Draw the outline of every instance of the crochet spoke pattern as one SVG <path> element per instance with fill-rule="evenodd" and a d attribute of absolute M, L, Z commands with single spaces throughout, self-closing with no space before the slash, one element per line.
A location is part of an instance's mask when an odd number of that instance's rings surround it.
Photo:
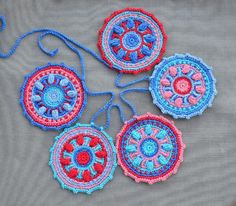
<path fill-rule="evenodd" d="M 103 26 L 99 32 L 99 37 L 98 46 L 102 55 L 102 58 L 109 64 L 111 68 L 118 68 L 119 71 L 123 73 L 131 73 L 135 74 L 152 69 L 154 65 L 160 61 L 165 51 L 167 37 L 164 30 L 163 26 L 154 15 L 145 11 L 141 9 L 133 8 L 129 8 L 121 10 L 115 11 L 112 15 L 105 20 Z"/>
<path fill-rule="evenodd" d="M 117 141 L 116 145 L 118 153 L 118 163 L 124 171 L 125 175 L 129 176 L 137 182 L 145 182 L 151 184 L 157 182 L 166 180 L 171 175 L 176 173 L 179 166 L 183 159 L 183 154 L 185 146 L 182 141 L 182 133 L 174 126 L 172 122 L 163 117 L 153 115 L 149 113 L 141 116 L 136 116 L 132 119 L 126 122 L 117 137 Z"/>
<path fill-rule="evenodd" d="M 113 174 L 117 165 L 116 160 L 116 150 L 111 137 L 102 129 L 92 124 L 76 124 L 75 126 L 64 130 L 65 131 L 55 138 L 55 142 L 50 151 L 50 159 L 49 164 L 53 170 L 54 176 L 59 182 L 63 188 L 68 189 L 76 193 L 85 193 L 90 194 L 94 191 L 103 188 L 105 184 L 113 178 Z"/>
<path fill-rule="evenodd" d="M 79 77 L 75 69 L 69 68 L 64 65 L 55 65 L 49 64 L 43 67 L 37 68 L 34 72 L 30 74 L 25 77 L 25 81 L 22 87 L 21 92 L 21 97 L 20 101 L 24 111 L 25 116 L 30 120 L 32 124 L 38 126 L 43 129 L 60 129 L 72 124 L 74 122 L 81 116 L 83 111 L 86 104 L 86 94 L 84 90 L 84 84 Z"/>
<path fill-rule="evenodd" d="M 188 54 L 175 54 L 177 55 L 167 58 L 165 58 L 160 64 L 156 66 L 150 81 L 149 89 L 152 95 L 153 99 L 153 103 L 159 107 L 163 113 L 167 113 L 171 115 L 175 118 L 186 118 L 188 119 L 194 116 L 202 114 L 202 113 L 207 107 L 212 105 L 213 100 L 216 93 L 215 83 L 216 81 L 213 75 L 210 67 L 205 64 L 202 60 L 196 57 L 192 56 Z"/>

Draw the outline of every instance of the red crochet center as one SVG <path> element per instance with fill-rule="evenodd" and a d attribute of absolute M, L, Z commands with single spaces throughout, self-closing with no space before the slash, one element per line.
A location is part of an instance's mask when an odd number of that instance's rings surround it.
<path fill-rule="evenodd" d="M 134 8 L 130 7 L 120 10 L 118 10 L 112 13 L 111 16 L 105 19 L 104 22 L 103 26 L 101 28 L 98 33 L 99 35 L 98 39 L 98 43 L 97 45 L 103 59 L 109 64 L 110 68 L 114 68 L 112 63 L 106 56 L 105 52 L 102 47 L 102 36 L 103 32 L 107 25 L 109 21 L 115 17 L 117 15 L 123 12 L 130 11 L 134 11 L 143 13 L 146 15 L 151 17 L 158 25 L 160 29 L 163 36 L 163 44 L 158 57 L 153 63 L 144 68 L 137 70 L 133 70 L 123 69 L 118 72 L 122 73 L 131 74 L 136 74 L 147 71 L 151 70 L 156 64 L 160 62 L 166 50 L 166 46 L 167 40 L 168 38 L 166 34 L 163 26 L 161 22 L 152 14 L 140 8 Z"/>
<path fill-rule="evenodd" d="M 138 122 L 142 121 L 143 120 L 156 120 L 161 122 L 167 126 L 172 130 L 176 137 L 178 148 L 182 147 L 182 146 L 179 136 L 178 132 L 174 125 L 169 121 L 164 119 L 165 118 L 159 117 L 150 116 L 144 115 L 146 116 L 142 116 L 131 123 L 125 124 L 121 131 L 120 137 L 117 142 L 117 147 L 119 159 L 121 160 L 122 167 L 123 167 L 128 170 L 128 172 L 134 176 L 139 178 L 141 179 L 143 178 L 152 180 L 153 179 L 161 178 L 168 175 L 170 173 L 175 169 L 177 163 L 180 159 L 180 154 L 181 156 L 180 149 L 178 149 L 178 154 L 177 158 L 175 162 L 169 170 L 165 173 L 156 177 L 142 176 L 138 175 L 132 171 L 129 167 L 127 167 L 125 162 L 124 162 L 122 158 L 122 154 L 121 149 L 122 139 L 127 130 L 128 129 Z M 173 137 L 174 136 L 170 136 L 171 140 Z"/>
<path fill-rule="evenodd" d="M 82 82 L 76 74 L 70 70 L 61 66 L 48 66 L 34 73 L 28 80 L 26 85 L 24 89 L 24 104 L 27 112 L 32 119 L 36 122 L 43 125 L 48 126 L 60 126 L 69 122 L 77 116 L 81 109 L 83 105 L 84 101 L 84 90 Z M 31 99 L 32 93 L 32 89 L 36 81 L 43 77 L 44 75 L 51 74 L 51 73 L 56 74 L 61 74 L 68 78 L 74 85 L 78 94 L 79 98 L 77 98 L 76 104 L 71 112 L 63 117 L 57 120 L 45 118 L 41 116 L 35 111 L 32 100 Z"/>
<path fill-rule="evenodd" d="M 181 95 L 184 95 L 189 94 L 192 89 L 192 84 L 191 80 L 186 77 L 182 76 L 183 77 L 179 77 L 174 80 L 173 85 L 175 92 Z"/>
<path fill-rule="evenodd" d="M 106 149 L 102 141 L 97 137 L 86 133 L 86 135 L 80 134 L 73 137 L 66 142 L 63 146 L 60 156 L 60 161 L 64 172 L 69 178 L 73 179 L 78 182 L 87 182 L 98 177 L 103 171 L 106 166 L 107 162 L 107 154 Z M 104 158 L 104 164 L 102 165 L 99 163 L 95 163 L 93 166 L 94 168 L 97 173 L 96 175 L 92 177 L 90 171 L 85 169 L 82 175 L 82 179 L 77 178 L 79 171 L 78 169 L 74 167 L 69 170 L 71 171 L 67 171 L 64 166 L 71 164 L 71 159 L 69 158 L 64 158 L 63 155 L 64 151 L 66 151 L 70 153 L 75 149 L 73 145 L 69 143 L 75 139 L 78 145 L 82 145 L 84 141 L 84 136 L 88 137 L 92 139 L 90 142 L 89 146 L 92 147 L 96 147 L 98 143 L 101 146 L 102 150 L 95 153 L 96 156 L 100 158 Z M 76 158 L 79 164 L 84 165 L 85 165 L 90 161 L 90 157 L 88 153 L 84 151 L 78 154 Z"/>
<path fill-rule="evenodd" d="M 76 159 L 79 164 L 82 165 L 86 165 L 90 160 L 90 156 L 88 152 L 84 151 L 82 152 L 81 152 L 78 154 Z"/>

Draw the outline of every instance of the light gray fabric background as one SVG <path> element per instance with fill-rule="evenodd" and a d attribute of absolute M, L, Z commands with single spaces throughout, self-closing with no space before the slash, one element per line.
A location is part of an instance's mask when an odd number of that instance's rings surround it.
<path fill-rule="evenodd" d="M 48 165 L 50 147 L 53 143 L 54 138 L 60 132 L 44 131 L 32 126 L 23 115 L 19 103 L 19 89 L 23 82 L 24 76 L 39 65 L 43 65 L 49 62 L 64 62 L 68 65 L 78 67 L 78 58 L 60 42 L 54 38 L 45 41 L 49 48 L 59 47 L 61 49 L 57 57 L 52 59 L 41 52 L 37 47 L 35 36 L 29 38 L 23 42 L 17 52 L 10 59 L 4 60 L 0 59 L 0 206 L 61 206 L 68 205 L 72 206 L 113 205 L 123 205 L 127 206 L 144 205 L 167 206 L 171 205 L 180 206 L 200 205 L 209 206 L 229 206 L 234 204 L 236 200 L 236 98 L 235 94 L 236 86 L 235 36 L 236 32 L 236 0 L 201 0 L 197 1 L 189 0 L 162 0 L 158 1 L 146 0 L 129 1 L 93 0 L 0 0 L 0 15 L 5 15 L 8 22 L 7 30 L 0 33 L 0 50 L 7 51 L 18 35 L 37 27 L 50 27 L 65 33 L 94 50 L 98 52 L 96 45 L 97 41 L 97 31 L 102 25 L 103 19 L 110 15 L 112 11 L 130 6 L 141 7 L 155 14 L 163 24 L 169 37 L 165 57 L 178 52 L 187 52 L 203 58 L 206 63 L 214 68 L 213 72 L 217 80 L 218 95 L 215 100 L 212 108 L 206 110 L 202 116 L 193 118 L 189 120 L 175 120 L 176 125 L 183 133 L 183 139 L 187 147 L 184 156 L 184 162 L 181 166 L 178 173 L 170 178 L 165 182 L 152 185 L 138 184 L 124 175 L 119 166 L 115 172 L 113 181 L 106 185 L 102 191 L 94 192 L 90 197 L 82 194 L 76 195 L 61 189 L 58 182 L 53 179 L 52 171 Z M 117 72 L 109 70 L 86 54 L 87 76 L 87 83 L 91 90 L 97 91 L 114 90 L 118 96 L 120 91 L 112 85 Z M 128 98 L 133 100 L 140 114 L 147 112 L 161 114 L 159 110 L 153 105 L 149 94 L 131 94 Z M 104 98 L 89 98 L 88 104 L 80 122 L 88 122 L 90 117 L 104 102 Z M 118 117 L 117 111 L 112 111 L 112 123 L 108 133 L 115 138 L 116 134 L 121 126 Z M 128 108 L 123 104 L 127 115 L 131 115 Z M 129 76 L 125 81 L 135 78 Z M 121 103 L 117 97 L 115 103 Z M 105 119 L 101 118 L 100 123 Z"/>

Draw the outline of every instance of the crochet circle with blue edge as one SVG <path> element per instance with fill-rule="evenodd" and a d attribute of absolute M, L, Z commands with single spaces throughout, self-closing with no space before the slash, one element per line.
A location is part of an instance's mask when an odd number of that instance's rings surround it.
<path fill-rule="evenodd" d="M 53 170 L 54 176 L 59 182 L 63 188 L 73 191 L 75 193 L 85 193 L 89 194 L 96 190 L 103 188 L 105 184 L 113 178 L 113 174 L 117 165 L 116 160 L 116 150 L 111 137 L 102 129 L 97 127 L 92 124 L 77 124 L 69 129 L 65 129 L 64 132 L 55 138 L 55 142 L 50 151 L 50 159 L 49 164 Z"/>
<path fill-rule="evenodd" d="M 117 141 L 116 145 L 118 153 L 118 163 L 124 171 L 125 175 L 129 176 L 137 182 L 145 182 L 151 184 L 165 180 L 171 175 L 176 173 L 179 166 L 183 159 L 183 154 L 185 146 L 182 141 L 182 134 L 174 125 L 171 121 L 163 117 L 154 115 L 148 113 L 140 116 L 136 116 L 132 119 L 126 122 L 117 137 Z"/>
<path fill-rule="evenodd" d="M 167 113 L 171 115 L 175 118 L 186 118 L 188 119 L 194 116 L 199 115 L 208 107 L 212 106 L 212 103 L 217 92 L 215 85 L 216 81 L 212 73 L 212 69 L 208 66 L 199 58 L 193 56 L 189 54 L 177 54 L 168 58 L 164 58 L 162 62 L 156 66 L 154 71 L 150 79 L 150 84 L 149 89 L 152 95 L 153 99 L 153 103 L 159 107 L 163 113 Z"/>
<path fill-rule="evenodd" d="M 48 65 L 38 68 L 33 72 L 25 77 L 25 80 L 21 90 L 21 97 L 20 101 L 24 111 L 25 116 L 30 120 L 32 124 L 40 127 L 44 129 L 60 129 L 70 125 L 74 122 L 81 116 L 83 111 L 86 104 L 86 95 L 83 83 L 77 74 L 76 70 L 65 66 L 65 65 L 48 64 Z"/>
<path fill-rule="evenodd" d="M 128 8 L 116 11 L 109 17 L 105 20 L 103 26 L 99 32 L 99 38 L 98 45 L 103 59 L 109 64 L 111 68 L 119 68 L 119 71 L 123 73 L 131 73 L 135 74 L 152 69 L 154 65 L 160 61 L 165 51 L 167 38 L 163 26 L 154 15 L 143 10 L 139 8 Z"/>

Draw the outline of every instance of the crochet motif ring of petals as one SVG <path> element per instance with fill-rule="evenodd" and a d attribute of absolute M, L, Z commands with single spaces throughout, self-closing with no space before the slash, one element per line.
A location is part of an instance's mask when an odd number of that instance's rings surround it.
<path fill-rule="evenodd" d="M 117 141 L 116 145 L 118 153 L 118 163 L 124 171 L 124 175 L 132 177 L 136 182 L 145 182 L 151 184 L 165 180 L 171 175 L 176 173 L 180 164 L 183 160 L 183 154 L 185 146 L 182 140 L 182 133 L 176 128 L 172 122 L 165 118 L 148 113 L 140 116 L 134 116 L 134 118 L 126 122 L 117 137 Z"/>
<path fill-rule="evenodd" d="M 211 106 L 215 96 L 217 92 L 215 85 L 216 81 L 213 75 L 210 67 L 205 64 L 202 60 L 189 54 L 177 54 L 175 55 L 164 59 L 161 63 L 156 66 L 154 71 L 150 79 L 150 84 L 149 89 L 152 95 L 153 99 L 153 103 L 159 107 L 163 113 L 167 113 L 171 115 L 175 118 L 186 118 L 188 119 L 194 116 L 199 115 L 209 106 Z"/>
<path fill-rule="evenodd" d="M 25 115 L 30 121 L 34 125 L 38 126 L 43 129 L 60 129 L 70 125 L 76 121 L 82 114 L 86 103 L 86 94 L 84 88 L 84 83 L 77 74 L 76 70 L 69 68 L 64 65 L 49 64 L 38 68 L 33 72 L 25 77 L 25 80 L 21 90 L 21 96 L 20 101 Z"/>
<path fill-rule="evenodd" d="M 152 69 L 156 63 L 160 61 L 165 51 L 167 38 L 163 26 L 159 21 L 154 15 L 143 10 L 138 8 L 129 8 L 121 10 L 115 11 L 112 15 L 105 20 L 102 28 L 100 29 L 99 34 L 98 46 L 100 50 L 103 59 L 109 64 L 111 68 L 118 68 L 121 73 L 131 73 L 135 74 Z"/>
<path fill-rule="evenodd" d="M 75 193 L 85 193 L 90 194 L 94 191 L 103 188 L 105 184 L 113 178 L 113 174 L 117 165 L 116 160 L 116 150 L 112 139 L 103 129 L 99 128 L 92 124 L 77 124 L 74 126 L 64 130 L 65 131 L 55 138 L 55 142 L 50 151 L 51 154 L 49 164 L 53 170 L 54 176 L 59 182 L 63 188 L 73 191 Z"/>

